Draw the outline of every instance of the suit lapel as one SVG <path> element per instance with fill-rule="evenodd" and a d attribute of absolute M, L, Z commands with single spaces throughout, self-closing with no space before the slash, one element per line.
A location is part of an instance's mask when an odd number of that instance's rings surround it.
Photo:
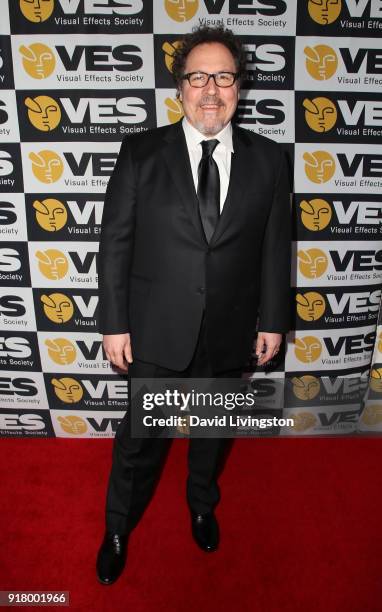
<path fill-rule="evenodd" d="M 210 246 L 212 246 L 221 239 L 224 233 L 234 220 L 235 216 L 239 214 L 240 205 L 242 204 L 246 182 L 253 173 L 253 165 L 248 147 L 249 141 L 242 130 L 233 125 L 233 147 L 234 151 L 232 155 L 231 162 L 230 179 L 226 198 L 220 218 L 210 242 Z"/>
<path fill-rule="evenodd" d="M 195 189 L 189 157 L 184 133 L 181 122 L 177 122 L 167 133 L 165 137 L 166 145 L 162 150 L 163 155 L 170 173 L 180 195 L 183 205 L 187 211 L 196 230 L 198 236 L 202 241 L 205 246 L 206 240 L 200 218 L 199 213 L 198 201 Z"/>
<path fill-rule="evenodd" d="M 205 247 L 207 243 L 199 214 L 198 204 L 185 137 L 181 122 L 179 122 L 170 128 L 165 136 L 166 145 L 162 150 L 165 161 L 174 182 L 181 197 L 182 202 L 190 217 L 198 236 Z M 250 142 L 243 130 L 233 125 L 233 144 L 234 152 L 232 156 L 229 186 L 222 213 L 210 242 L 210 246 L 214 245 L 219 240 L 230 225 L 234 221 L 235 215 L 239 214 L 239 209 L 243 199 L 246 182 L 253 173 L 253 160 L 249 154 L 249 146 Z"/>

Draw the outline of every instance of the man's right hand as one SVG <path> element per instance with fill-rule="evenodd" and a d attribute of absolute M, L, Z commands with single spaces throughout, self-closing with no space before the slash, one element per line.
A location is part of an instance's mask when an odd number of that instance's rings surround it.
<path fill-rule="evenodd" d="M 130 333 L 124 333 L 122 334 L 113 334 L 103 335 L 103 346 L 108 360 L 120 369 L 127 371 L 128 369 L 128 364 L 133 362 L 131 346 Z"/>

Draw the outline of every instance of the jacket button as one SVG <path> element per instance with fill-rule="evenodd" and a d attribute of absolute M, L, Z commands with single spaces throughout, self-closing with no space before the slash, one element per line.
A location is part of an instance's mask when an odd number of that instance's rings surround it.
<path fill-rule="evenodd" d="M 205 292 L 205 288 L 204 287 L 200 287 L 197 289 L 197 293 L 201 294 L 202 296 Z"/>

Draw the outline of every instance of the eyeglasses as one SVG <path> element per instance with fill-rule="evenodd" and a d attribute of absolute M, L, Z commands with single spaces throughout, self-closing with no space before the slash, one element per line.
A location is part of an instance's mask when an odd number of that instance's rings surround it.
<path fill-rule="evenodd" d="M 187 74 L 182 77 L 183 80 L 188 80 L 189 84 L 193 87 L 200 88 L 205 87 L 208 83 L 211 77 L 213 78 L 216 86 L 224 88 L 232 86 L 237 79 L 239 75 L 238 73 L 228 72 L 207 73 L 197 71 L 199 72 L 192 72 Z"/>

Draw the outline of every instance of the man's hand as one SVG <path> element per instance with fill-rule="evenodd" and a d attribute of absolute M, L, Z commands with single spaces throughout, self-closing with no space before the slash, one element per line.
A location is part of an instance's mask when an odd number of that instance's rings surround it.
<path fill-rule="evenodd" d="M 278 353 L 282 340 L 282 334 L 277 333 L 265 332 L 258 332 L 257 340 L 256 345 L 256 354 L 258 357 L 257 365 L 263 365 L 273 358 Z M 265 349 L 264 354 L 262 351 Z"/>
<path fill-rule="evenodd" d="M 128 364 L 133 363 L 130 337 L 130 333 L 124 333 L 122 334 L 112 334 L 103 336 L 103 346 L 108 360 L 122 370 L 128 371 Z"/>

